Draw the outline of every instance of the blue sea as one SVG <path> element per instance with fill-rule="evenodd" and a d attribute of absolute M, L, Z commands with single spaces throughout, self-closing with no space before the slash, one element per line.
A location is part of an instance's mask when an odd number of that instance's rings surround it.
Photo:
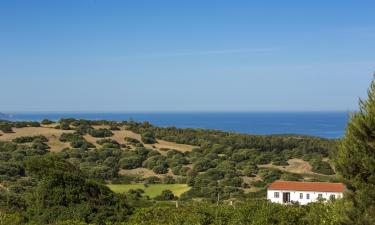
<path fill-rule="evenodd" d="M 296 134 L 316 136 L 328 138 L 342 138 L 349 118 L 349 112 L 252 112 L 230 113 L 206 113 L 16 113 L 11 115 L 8 119 L 13 120 L 28 120 L 39 121 L 46 118 L 52 120 L 57 120 L 61 118 L 73 117 L 74 118 L 96 120 L 112 120 L 121 121 L 126 120 L 143 121 L 147 121 L 155 125 L 164 127 L 169 126 L 175 126 L 181 128 L 204 128 L 250 134 Z"/>

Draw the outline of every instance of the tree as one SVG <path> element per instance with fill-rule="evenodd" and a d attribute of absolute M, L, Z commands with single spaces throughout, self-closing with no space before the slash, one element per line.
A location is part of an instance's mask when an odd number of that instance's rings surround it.
<path fill-rule="evenodd" d="M 352 115 L 346 130 L 345 136 L 338 150 L 336 161 L 335 159 L 336 170 L 347 185 L 348 190 L 347 199 L 352 202 L 353 206 L 351 210 L 347 214 L 351 220 L 350 224 L 362 224 L 366 225 L 375 224 L 375 80 L 373 80 L 368 93 L 368 99 L 365 101 L 360 99 L 359 106 L 359 111 Z"/>
<path fill-rule="evenodd" d="M 159 196 L 155 197 L 156 200 L 163 201 L 167 201 L 176 199 L 176 198 L 171 190 L 167 189 L 165 190 L 163 190 L 161 194 Z"/>
<path fill-rule="evenodd" d="M 156 139 L 152 133 L 148 132 L 144 133 L 142 133 L 141 136 L 141 140 L 146 144 L 152 144 L 157 143 Z"/>
<path fill-rule="evenodd" d="M 52 124 L 54 122 L 48 119 L 43 119 L 41 122 L 41 124 L 46 125 Z"/>

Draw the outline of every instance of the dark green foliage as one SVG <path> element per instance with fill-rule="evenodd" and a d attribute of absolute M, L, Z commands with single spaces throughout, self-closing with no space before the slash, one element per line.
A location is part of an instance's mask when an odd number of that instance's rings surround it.
<path fill-rule="evenodd" d="M 310 163 L 312 167 L 312 171 L 318 173 L 327 175 L 331 175 L 335 173 L 334 172 L 332 168 L 328 162 L 317 160 L 311 160 Z"/>
<path fill-rule="evenodd" d="M 257 165 L 253 164 L 249 164 L 251 165 L 246 166 L 243 172 L 244 172 L 244 175 L 249 177 L 253 177 L 258 173 L 258 169 Z"/>
<path fill-rule="evenodd" d="M 286 173 L 284 173 L 282 174 L 280 179 L 282 180 L 289 181 L 299 181 L 303 180 L 303 179 L 302 175 L 298 174 Z"/>
<path fill-rule="evenodd" d="M 375 85 L 375 79 L 371 85 L 370 89 L 368 93 L 368 97 L 366 101 L 360 100 L 359 106 L 360 108 L 358 112 L 353 114 L 347 128 L 345 136 L 339 149 L 336 155 L 335 164 L 337 172 L 341 175 L 349 190 L 347 197 L 352 205 L 345 214 L 349 215 L 350 222 L 346 224 L 361 224 L 366 225 L 375 224 L 375 144 Z"/>
<path fill-rule="evenodd" d="M 12 125 L 9 123 L 4 121 L 0 121 L 0 130 L 5 133 L 11 133 L 13 132 Z"/>
<path fill-rule="evenodd" d="M 150 176 L 151 177 L 147 177 L 145 180 L 145 184 L 154 184 L 161 183 L 161 179 L 159 177 L 155 176 Z"/>
<path fill-rule="evenodd" d="M 65 122 L 61 122 L 59 126 L 60 129 L 63 130 L 70 130 L 71 128 L 69 124 L 70 123 Z"/>
<path fill-rule="evenodd" d="M 13 142 L 18 143 L 24 143 L 35 142 L 33 141 L 38 142 L 48 142 L 48 140 L 45 136 L 41 135 L 36 135 L 38 136 L 26 136 L 18 137 L 12 140 Z"/>
<path fill-rule="evenodd" d="M 166 184 L 172 184 L 176 183 L 176 180 L 171 176 L 166 176 L 165 178 L 164 176 L 163 183 Z"/>
<path fill-rule="evenodd" d="M 99 138 L 109 137 L 113 135 L 113 132 L 112 134 L 111 130 L 103 128 L 99 128 L 101 129 L 92 129 L 88 131 L 90 132 L 88 132 L 91 136 Z"/>
<path fill-rule="evenodd" d="M 95 147 L 92 143 L 88 142 L 81 136 L 76 134 L 70 133 L 64 133 L 60 136 L 59 140 L 63 142 L 70 142 L 70 143 L 73 148 L 77 148 L 86 149 L 93 148 Z"/>
<path fill-rule="evenodd" d="M 256 181 L 253 181 L 251 184 L 252 186 L 257 187 L 263 187 L 267 184 L 266 183 L 260 180 Z"/>
<path fill-rule="evenodd" d="M 137 144 L 141 142 L 140 141 L 136 139 L 128 137 L 125 137 L 124 140 L 129 143 L 133 144 Z"/>
<path fill-rule="evenodd" d="M 145 167 L 149 169 L 151 169 L 156 173 L 160 174 L 164 174 L 168 172 L 168 167 L 169 167 L 165 156 L 160 155 L 150 156 L 147 160 L 146 159 L 143 163 L 143 167 Z"/>
<path fill-rule="evenodd" d="M 54 123 L 54 122 L 48 119 L 43 119 L 41 122 L 41 124 L 45 125 L 49 125 L 53 123 Z"/>
<path fill-rule="evenodd" d="M 260 178 L 261 177 L 263 181 L 267 183 L 271 183 L 276 180 L 280 179 L 282 172 L 280 170 L 272 169 L 260 169 L 258 174 L 259 174 Z"/>
<path fill-rule="evenodd" d="M 112 139 L 101 139 L 96 142 L 96 143 L 103 146 L 103 147 L 110 148 L 121 148 L 121 145 L 116 141 Z"/>
<path fill-rule="evenodd" d="M 141 156 L 136 155 L 132 155 L 132 156 L 125 157 L 120 159 L 119 164 L 121 168 L 126 169 L 133 169 L 141 167 L 142 165 L 143 160 Z"/>
<path fill-rule="evenodd" d="M 141 139 L 143 143 L 148 144 L 152 144 L 157 143 L 155 136 L 150 132 L 146 132 L 141 134 Z"/>
<path fill-rule="evenodd" d="M 160 195 L 155 197 L 156 200 L 161 201 L 168 201 L 177 199 L 176 195 L 175 197 L 173 193 L 173 192 L 167 189 L 168 190 L 163 190 L 161 194 Z"/>

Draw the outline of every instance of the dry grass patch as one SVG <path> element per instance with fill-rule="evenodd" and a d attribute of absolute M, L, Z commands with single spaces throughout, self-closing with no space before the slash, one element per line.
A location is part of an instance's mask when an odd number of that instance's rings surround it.
<path fill-rule="evenodd" d="M 15 128 L 13 129 L 14 133 L 6 133 L 1 136 L 0 137 L 0 141 L 11 141 L 15 138 L 25 136 L 32 136 L 41 135 L 45 136 L 49 140 L 47 144 L 51 147 L 50 151 L 57 152 L 67 147 L 69 147 L 69 143 L 64 143 L 59 141 L 59 138 L 63 132 L 64 133 L 74 132 L 70 130 L 62 130 L 46 127 L 25 127 L 23 128 Z"/>
<path fill-rule="evenodd" d="M 316 173 L 312 172 L 312 168 L 310 164 L 307 162 L 301 159 L 297 159 L 296 158 L 288 160 L 289 165 L 285 166 L 278 166 L 270 164 L 260 165 L 258 166 L 261 168 L 272 168 L 279 169 L 279 170 L 291 173 L 304 174 L 314 174 Z"/>
<path fill-rule="evenodd" d="M 151 170 L 146 168 L 138 168 L 134 169 L 129 169 L 131 170 L 122 169 L 119 171 L 119 175 L 130 175 L 137 176 L 145 178 L 153 176 L 158 176 L 156 177 L 162 178 L 165 176 L 171 176 L 175 178 L 180 177 L 175 175 L 174 175 L 171 169 L 168 169 L 168 172 L 165 174 L 158 174 Z"/>

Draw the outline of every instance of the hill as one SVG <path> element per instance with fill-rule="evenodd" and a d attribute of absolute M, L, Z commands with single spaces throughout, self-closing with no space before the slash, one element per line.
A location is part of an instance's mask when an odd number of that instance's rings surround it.
<path fill-rule="evenodd" d="M 180 197 L 184 198 L 210 198 L 215 199 L 219 191 L 223 199 L 235 196 L 243 198 L 248 192 L 259 191 L 269 183 L 277 179 L 294 180 L 326 181 L 335 179 L 334 172 L 329 162 L 329 154 L 335 150 L 336 141 L 313 137 L 289 135 L 264 136 L 239 134 L 212 130 L 167 128 L 155 127 L 148 123 L 76 120 L 72 118 L 61 120 L 57 122 L 47 121 L 40 123 L 2 121 L 2 126 L 11 127 L 11 132 L 1 132 L 0 141 L 14 145 L 14 149 L 25 148 L 26 153 L 35 147 L 43 149 L 46 154 L 54 154 L 62 155 L 65 159 L 84 172 L 89 178 L 101 180 L 107 183 L 178 183 L 187 184 L 192 188 Z M 39 136 L 46 139 L 42 142 L 35 137 Z M 11 157 L 8 161 L 15 160 Z"/>
<path fill-rule="evenodd" d="M 162 201 L 179 200 L 183 205 L 192 202 L 242 201 L 248 199 L 265 199 L 265 187 L 276 179 L 289 180 L 328 181 L 336 179 L 329 157 L 336 151 L 337 141 L 309 136 L 290 135 L 261 136 L 200 129 L 180 129 L 173 127 L 162 128 L 153 126 L 149 123 L 79 120 L 72 118 L 55 121 L 44 120 L 40 122 L 21 121 L 13 122 L 4 120 L 0 121 L 0 218 L 3 209 L 14 211 L 28 210 L 24 219 L 36 222 L 37 224 L 52 223 L 58 218 L 85 218 L 85 221 L 100 224 L 100 221 L 124 221 L 127 214 L 132 214 L 135 209 L 158 205 Z"/>

